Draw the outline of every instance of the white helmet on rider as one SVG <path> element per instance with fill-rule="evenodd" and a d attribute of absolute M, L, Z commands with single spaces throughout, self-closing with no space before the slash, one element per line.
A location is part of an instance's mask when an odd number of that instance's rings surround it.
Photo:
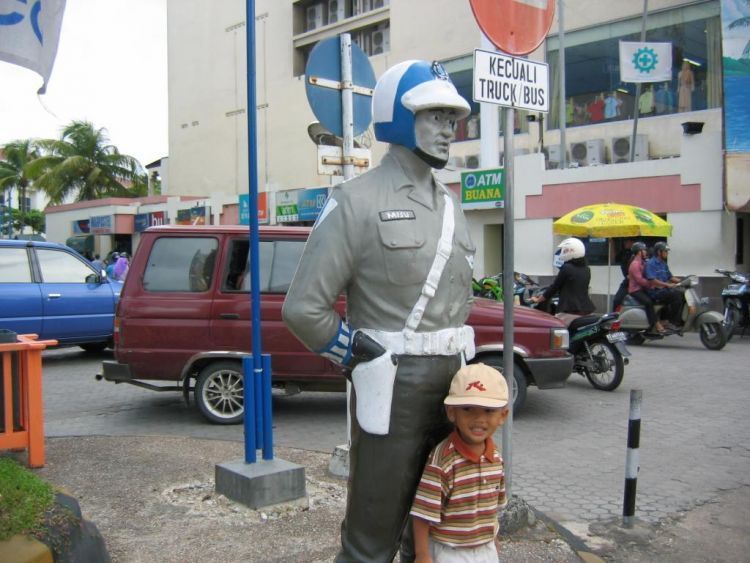
<path fill-rule="evenodd" d="M 562 241 L 558 246 L 560 250 L 560 257 L 563 262 L 567 262 L 573 259 L 585 257 L 585 247 L 582 241 L 576 238 L 569 238 Z"/>
<path fill-rule="evenodd" d="M 456 119 L 462 119 L 470 114 L 470 105 L 458 92 L 440 63 L 417 60 L 409 60 L 393 66 L 382 75 L 375 86 L 372 102 L 372 111 L 375 137 L 380 141 L 401 145 L 410 149 L 432 166 L 442 168 L 447 161 L 436 162 L 435 158 L 427 154 L 418 147 L 415 133 L 415 116 L 419 111 L 433 109 L 450 109 L 456 111 Z"/>

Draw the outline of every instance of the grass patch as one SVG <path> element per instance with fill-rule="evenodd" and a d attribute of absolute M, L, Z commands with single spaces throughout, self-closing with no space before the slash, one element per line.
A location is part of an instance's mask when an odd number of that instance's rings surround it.
<path fill-rule="evenodd" d="M 54 494 L 52 486 L 10 458 L 0 456 L 0 541 L 6 540 L 18 533 L 33 532 L 43 520 L 43 515 L 54 500 Z"/>

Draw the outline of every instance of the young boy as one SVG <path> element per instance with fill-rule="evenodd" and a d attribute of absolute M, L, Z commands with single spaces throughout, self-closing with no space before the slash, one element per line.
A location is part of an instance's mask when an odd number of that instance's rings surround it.
<path fill-rule="evenodd" d="M 429 456 L 411 510 L 417 563 L 469 562 L 498 562 L 498 556 L 494 541 L 499 527 L 497 515 L 498 508 L 506 505 L 503 464 L 492 438 L 493 433 L 508 418 L 508 388 L 502 375 L 492 367 L 479 363 L 463 367 L 454 376 L 445 402 L 448 419 L 456 426 L 454 432 L 435 447 Z"/>

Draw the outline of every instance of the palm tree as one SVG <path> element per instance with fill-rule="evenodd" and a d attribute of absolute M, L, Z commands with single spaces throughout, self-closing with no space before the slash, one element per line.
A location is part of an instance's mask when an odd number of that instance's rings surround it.
<path fill-rule="evenodd" d="M 743 28 L 750 27 L 750 16 L 743 16 L 733 21 L 728 25 L 728 29 L 731 30 L 739 28 Z M 749 48 L 750 48 L 750 41 L 748 41 L 743 52 L 742 58 L 745 58 Z M 750 0 L 740 0 L 743 4 L 750 6 Z"/>
<path fill-rule="evenodd" d="M 4 160 L 0 160 L 0 191 L 16 188 L 19 196 L 19 210 L 28 211 L 25 206 L 27 190 L 32 183 L 31 163 L 39 157 L 39 151 L 34 141 L 29 139 L 13 141 L 3 146 Z"/>
<path fill-rule="evenodd" d="M 75 196 L 76 202 L 116 196 L 131 197 L 135 194 L 131 186 L 138 186 L 144 173 L 140 163 L 133 157 L 122 154 L 110 143 L 105 128 L 96 129 L 92 123 L 85 121 L 74 121 L 63 129 L 61 140 L 42 140 L 37 144 L 48 153 L 35 160 L 30 168 L 30 172 L 35 178 L 35 186 L 45 191 L 53 204 L 61 203 L 70 196 Z"/>

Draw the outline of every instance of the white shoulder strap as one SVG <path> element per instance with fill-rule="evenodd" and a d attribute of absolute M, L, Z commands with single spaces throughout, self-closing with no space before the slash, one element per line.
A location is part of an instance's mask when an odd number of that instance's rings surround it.
<path fill-rule="evenodd" d="M 415 332 L 420 323 L 429 300 L 434 296 L 444 269 L 452 252 L 454 228 L 454 207 L 450 194 L 444 193 L 443 198 L 445 202 L 443 216 L 441 236 L 438 242 L 436 254 L 419 298 L 409 315 L 406 321 L 404 332 Z"/>

